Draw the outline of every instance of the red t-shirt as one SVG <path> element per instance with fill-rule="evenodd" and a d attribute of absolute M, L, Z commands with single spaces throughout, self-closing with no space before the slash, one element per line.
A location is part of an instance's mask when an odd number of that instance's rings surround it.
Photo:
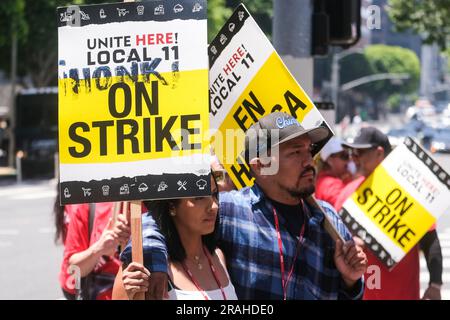
<path fill-rule="evenodd" d="M 69 221 L 65 245 L 64 256 L 59 277 L 61 286 L 68 292 L 74 294 L 74 280 L 67 272 L 70 257 L 74 254 L 87 250 L 93 244 L 99 240 L 109 220 L 112 215 L 114 203 L 108 202 L 106 203 L 97 203 L 95 215 L 90 241 L 88 236 L 89 208 L 89 204 L 70 205 L 66 205 L 65 208 Z M 102 258 L 94 269 L 94 273 L 100 273 L 116 275 L 120 266 L 120 260 L 116 257 L 106 260 Z M 100 300 L 111 300 L 112 288 L 96 297 Z"/>
<path fill-rule="evenodd" d="M 323 171 L 318 174 L 316 183 L 316 187 L 315 196 L 317 199 L 325 201 L 329 203 L 334 206 L 338 196 L 348 182 L 346 183 L 341 179 L 330 175 L 328 171 Z"/>
<path fill-rule="evenodd" d="M 369 250 L 365 250 L 368 260 L 368 271 L 370 272 L 365 274 L 365 283 L 364 300 L 418 300 L 420 297 L 420 275 L 419 252 L 417 245 L 408 252 L 408 253 L 391 271 Z M 339 212 L 347 198 L 349 198 L 365 179 L 365 177 L 359 177 L 344 187 L 336 201 L 335 209 Z M 377 288 L 374 276 L 378 272 L 377 266 L 379 270 L 380 279 L 379 284 L 379 288 Z"/>

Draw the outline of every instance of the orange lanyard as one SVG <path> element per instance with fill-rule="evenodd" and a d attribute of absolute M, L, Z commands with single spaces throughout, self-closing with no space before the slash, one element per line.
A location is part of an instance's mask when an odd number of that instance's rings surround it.
<path fill-rule="evenodd" d="M 295 265 L 296 260 L 298 256 L 299 250 L 304 237 L 305 227 L 306 221 L 304 221 L 301 229 L 298 242 L 297 242 L 295 255 L 292 260 L 291 268 L 286 279 L 285 274 L 284 256 L 283 255 L 282 242 L 279 225 L 278 216 L 276 212 L 275 208 L 273 208 L 273 212 L 278 241 L 279 250 L 280 256 L 280 262 L 282 281 L 282 286 L 284 298 L 285 301 L 287 298 L 287 285 L 292 275 Z"/>
<path fill-rule="evenodd" d="M 224 300 L 227 300 L 226 295 L 218 277 L 209 254 L 205 248 L 203 246 L 203 250 L 208 260 L 210 267 L 212 273 L 216 282 L 220 289 Z M 183 268 L 190 278 L 191 281 L 193 282 L 197 289 L 203 296 L 205 300 L 209 300 L 208 297 L 205 292 L 200 286 L 198 282 L 195 278 L 190 270 L 187 266 L 183 260 L 182 264 Z"/>

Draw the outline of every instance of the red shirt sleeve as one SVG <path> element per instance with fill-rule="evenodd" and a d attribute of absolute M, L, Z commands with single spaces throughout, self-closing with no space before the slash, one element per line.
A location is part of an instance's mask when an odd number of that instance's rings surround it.
<path fill-rule="evenodd" d="M 80 205 L 67 205 L 66 208 L 70 212 L 71 216 L 71 220 L 69 224 L 67 234 L 65 247 L 64 254 L 64 260 L 68 262 L 71 256 L 76 253 L 81 252 L 89 248 L 88 231 L 88 219 L 89 205 L 82 204 Z"/>
<path fill-rule="evenodd" d="M 318 179 L 316 186 L 316 197 L 321 200 L 327 201 L 329 203 L 334 207 L 338 196 L 341 192 L 345 186 L 344 182 L 340 179 L 335 177 L 327 176 L 323 176 Z"/>
<path fill-rule="evenodd" d="M 361 176 L 346 185 L 337 196 L 337 199 L 334 206 L 337 212 L 338 211 L 339 212 L 345 202 L 358 188 L 363 182 L 365 179 L 365 177 Z"/>

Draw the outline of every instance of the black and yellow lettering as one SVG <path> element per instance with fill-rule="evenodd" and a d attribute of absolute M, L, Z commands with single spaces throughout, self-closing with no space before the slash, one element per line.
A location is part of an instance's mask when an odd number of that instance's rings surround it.
<path fill-rule="evenodd" d="M 130 119 L 126 119 L 122 120 L 117 120 L 117 154 L 124 154 L 124 141 L 128 139 L 131 143 L 132 149 L 132 153 L 139 153 L 139 145 L 138 140 L 136 137 L 139 127 L 137 121 Z M 131 129 L 129 133 L 125 133 L 124 126 L 129 126 Z"/>
<path fill-rule="evenodd" d="M 240 115 L 243 110 L 242 106 L 239 106 L 233 115 L 233 117 L 239 126 L 244 132 L 247 131 L 247 128 L 245 124 L 248 118 L 247 115 L 243 115 L 241 118 Z"/>
<path fill-rule="evenodd" d="M 246 99 L 243 100 L 243 105 L 245 109 L 251 117 L 254 122 L 258 122 L 258 117 L 255 115 L 254 110 L 260 116 L 264 115 L 265 111 L 263 107 L 255 95 L 251 90 L 249 93 L 250 98 L 252 99 L 253 103 Z"/>
<path fill-rule="evenodd" d="M 145 101 L 145 103 L 150 114 L 151 115 L 155 115 L 159 114 L 158 86 L 158 81 L 152 81 L 151 83 L 152 89 L 152 93 L 151 91 L 152 98 L 150 99 L 149 95 L 146 89 L 144 82 L 137 82 L 135 88 L 136 112 L 136 116 L 142 116 L 142 97 Z"/>
<path fill-rule="evenodd" d="M 191 135 L 200 133 L 200 129 L 198 128 L 190 128 L 189 126 L 189 122 L 192 121 L 200 120 L 200 116 L 201 115 L 198 114 L 194 115 L 185 115 L 181 116 L 181 129 L 183 134 L 182 139 L 182 150 L 194 150 L 201 149 L 201 144 L 199 143 L 195 143 L 189 144 L 189 137 L 188 133 Z"/>
<path fill-rule="evenodd" d="M 410 234 L 414 236 L 416 235 L 414 231 L 412 231 L 409 227 L 398 240 L 398 243 L 403 247 L 405 247 L 407 245 L 401 241 L 405 240 L 404 239 L 409 242 L 410 240 L 411 242 L 411 238 L 409 238 L 409 236 Z"/>
<path fill-rule="evenodd" d="M 242 187 L 248 185 L 246 184 L 248 183 L 244 182 L 243 177 L 244 176 L 249 180 L 251 181 L 252 177 L 249 168 L 246 164 L 242 163 L 236 163 L 238 164 L 233 164 L 230 168 L 232 173 L 235 176 L 239 183 Z"/>
<path fill-rule="evenodd" d="M 414 202 L 410 202 L 408 206 L 407 204 L 408 198 L 406 197 L 404 197 L 402 201 L 401 200 L 395 208 L 396 211 L 401 205 L 400 214 L 399 212 L 400 216 L 402 216 L 412 207 L 413 203 Z"/>
<path fill-rule="evenodd" d="M 374 219 L 376 219 L 380 214 L 381 218 L 379 222 L 381 224 L 386 216 L 390 214 L 391 211 L 390 208 L 385 205 L 383 205 L 374 216 Z"/>
<path fill-rule="evenodd" d="M 386 203 L 390 205 L 396 204 L 394 203 L 401 197 L 402 193 L 398 188 L 394 188 L 386 197 Z"/>
<path fill-rule="evenodd" d="M 397 234 L 399 230 L 400 229 L 406 227 L 406 224 L 399 224 L 400 222 L 400 218 L 394 222 L 394 223 L 387 231 L 388 235 L 392 230 L 394 233 L 393 238 L 396 239 L 397 239 Z"/>
<path fill-rule="evenodd" d="M 155 140 L 155 146 L 156 152 L 161 152 L 163 149 L 163 141 L 166 140 L 172 150 L 176 151 L 180 150 L 171 133 L 171 130 L 178 116 L 171 116 L 164 126 L 163 125 L 162 117 L 155 117 L 155 129 L 156 133 Z"/>
<path fill-rule="evenodd" d="M 147 153 L 152 151 L 151 150 L 151 118 L 144 118 L 143 121 L 143 152 Z"/>
<path fill-rule="evenodd" d="M 115 126 L 114 125 L 114 121 L 112 120 L 108 120 L 110 121 L 97 121 L 92 123 L 92 127 L 95 128 L 99 127 L 99 133 L 100 151 L 100 155 L 102 156 L 106 156 L 107 154 L 107 127 Z"/>
<path fill-rule="evenodd" d="M 363 190 L 362 195 L 358 196 L 357 200 L 358 202 L 358 203 L 362 204 L 362 205 L 367 203 L 368 199 L 368 197 L 373 195 L 373 191 L 369 188 L 367 188 Z"/>
<path fill-rule="evenodd" d="M 305 103 L 304 103 L 297 97 L 291 92 L 288 89 L 284 95 L 284 96 L 288 109 L 289 107 L 290 112 L 293 117 L 298 118 L 297 114 L 296 113 L 298 109 L 300 109 L 305 110 L 307 107 Z"/>
<path fill-rule="evenodd" d="M 130 114 L 131 110 L 131 90 L 127 84 L 122 82 L 119 82 L 112 85 L 109 91 L 108 96 L 108 105 L 110 113 L 113 117 L 118 118 L 122 118 L 126 117 Z M 124 94 L 124 105 L 122 113 L 117 110 L 116 97 L 116 93 L 118 89 L 122 89 Z"/>
<path fill-rule="evenodd" d="M 77 134 L 77 129 L 79 128 L 84 132 L 89 132 L 90 130 L 89 125 L 83 122 L 74 122 L 69 128 L 69 136 L 71 140 L 78 143 L 82 145 L 83 147 L 82 151 L 78 152 L 75 147 L 70 147 L 68 148 L 69 152 L 70 155 L 75 158 L 81 158 L 85 157 L 90 154 L 91 148 L 91 144 L 89 140 L 88 139 Z"/>

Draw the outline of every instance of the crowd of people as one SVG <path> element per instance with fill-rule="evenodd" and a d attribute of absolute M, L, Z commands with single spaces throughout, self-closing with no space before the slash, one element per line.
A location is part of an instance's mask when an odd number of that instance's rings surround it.
<path fill-rule="evenodd" d="M 249 129 L 259 134 L 246 134 L 244 155 L 254 180 L 254 186 L 237 190 L 218 159 L 213 155 L 211 163 L 211 196 L 203 197 L 147 201 L 143 202 L 142 219 L 144 265 L 132 261 L 129 220 L 125 210 L 115 210 L 115 203 L 104 203 L 60 206 L 55 202 L 55 222 L 58 230 L 57 238 L 62 240 L 65 248 L 60 277 L 61 287 L 67 299 L 133 299 L 136 294 L 145 294 L 147 299 L 193 300 L 276 299 L 366 299 L 440 299 L 440 288 L 442 284 L 442 255 L 438 237 L 434 226 L 423 238 L 393 269 L 388 269 L 364 244 L 364 240 L 351 233 L 343 223 L 338 213 L 345 201 L 388 155 L 392 148 L 386 135 L 372 127 L 363 128 L 351 144 L 333 137 L 314 160 L 313 146 L 328 138 L 329 131 L 322 127 L 305 130 L 290 114 L 275 112 L 262 118 Z M 423 250 L 430 275 L 430 284 L 420 298 L 419 274 L 419 250 Z M 367 286 L 367 268 L 372 265 L 380 268 L 380 287 Z M 70 266 L 77 266 L 82 279 L 80 288 L 75 287 Z M 329 220 L 340 235 L 334 240 L 324 227 L 324 220 Z M 277 174 L 265 175 L 265 167 L 276 164 Z M 279 141 L 273 141 L 267 133 L 273 130 L 279 130 Z M 320 207 L 312 206 L 308 200 L 314 193 Z M 280 128 L 280 117 L 285 125 Z M 258 146 L 257 150 L 249 150 L 253 146 Z"/>

